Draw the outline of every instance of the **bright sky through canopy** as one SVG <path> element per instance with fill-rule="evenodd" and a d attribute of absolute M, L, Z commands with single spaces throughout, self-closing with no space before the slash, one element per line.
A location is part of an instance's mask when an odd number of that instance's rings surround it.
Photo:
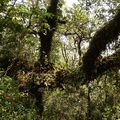
<path fill-rule="evenodd" d="M 78 0 L 65 0 L 66 4 L 68 7 L 72 7 L 73 2 L 74 3 L 78 3 Z"/>

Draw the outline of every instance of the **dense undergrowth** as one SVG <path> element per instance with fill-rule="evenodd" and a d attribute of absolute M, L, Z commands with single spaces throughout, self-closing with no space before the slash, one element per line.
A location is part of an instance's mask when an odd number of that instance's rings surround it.
<path fill-rule="evenodd" d="M 73 4 L 72 8 L 65 8 L 65 0 L 24 0 L 1 0 L 0 3 L 0 76 L 0 120 L 120 120 L 120 46 L 120 10 L 118 4 L 120 4 L 119 0 L 82 0 L 78 0 L 78 4 Z"/>
<path fill-rule="evenodd" d="M 18 89 L 18 87 L 15 80 L 9 77 L 10 76 L 5 76 L 0 79 L 0 104 L 1 102 L 0 107 L 0 119 L 3 120 L 16 120 L 31 119 L 31 120 L 35 118 L 35 120 L 37 116 L 36 111 L 34 105 L 34 100 L 29 97 L 27 93 L 20 93 Z"/>
<path fill-rule="evenodd" d="M 91 82 L 86 85 L 80 85 L 77 83 L 76 87 L 68 84 L 65 85 L 64 89 L 59 88 L 55 88 L 51 89 L 46 84 L 46 87 L 40 89 L 41 92 L 42 90 L 43 98 L 43 102 L 44 110 L 41 116 L 40 115 L 38 111 L 38 109 L 35 104 L 36 100 L 32 95 L 24 91 L 20 92 L 18 88 L 20 84 L 17 80 L 13 79 L 9 76 L 5 76 L 1 77 L 0 82 L 0 119 L 3 120 L 86 120 L 88 116 L 88 112 L 91 112 L 91 119 L 94 120 L 113 120 L 120 119 L 120 73 L 118 72 L 107 72 L 107 73 L 100 77 L 98 79 Z M 39 79 L 35 78 L 36 82 L 40 82 Z M 50 78 L 50 74 L 48 74 L 48 80 Z M 23 84 L 25 88 L 26 83 L 28 84 L 27 82 Z M 28 76 L 29 78 L 30 80 L 30 76 Z M 47 72 L 46 75 L 44 76 L 47 76 Z M 23 78 L 23 73 L 22 76 Z"/>

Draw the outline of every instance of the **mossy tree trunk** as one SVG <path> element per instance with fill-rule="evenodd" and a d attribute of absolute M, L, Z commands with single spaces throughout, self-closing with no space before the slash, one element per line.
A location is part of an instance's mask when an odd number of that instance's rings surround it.
<path fill-rule="evenodd" d="M 120 32 L 120 10 L 118 10 L 118 11 L 114 17 L 114 18 L 104 25 L 104 27 L 103 27 L 97 31 L 95 35 L 94 36 L 91 41 L 88 49 L 83 58 L 83 66 L 84 72 L 85 72 L 88 79 L 92 79 L 91 77 L 94 72 L 95 68 L 95 63 L 97 59 L 101 53 L 103 51 L 107 48 L 106 47 L 107 44 L 112 42 L 113 41 L 118 39 L 118 36 Z"/>
<path fill-rule="evenodd" d="M 52 42 L 52 38 L 54 34 L 55 30 L 56 32 L 57 20 L 57 7 L 59 0 L 51 0 L 50 4 L 47 9 L 47 13 L 50 15 L 46 16 L 45 20 L 48 25 L 48 27 L 47 27 L 43 25 L 43 27 L 41 31 L 39 33 L 41 46 L 40 51 L 40 64 L 43 66 L 47 63 L 45 62 L 49 63 L 50 61 L 50 55 Z"/>

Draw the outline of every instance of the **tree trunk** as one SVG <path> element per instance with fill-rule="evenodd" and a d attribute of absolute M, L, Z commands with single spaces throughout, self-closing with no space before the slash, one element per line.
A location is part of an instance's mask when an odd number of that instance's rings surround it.
<path fill-rule="evenodd" d="M 43 67 L 47 62 L 47 65 L 50 61 L 50 55 L 52 42 L 52 38 L 56 29 L 57 24 L 56 20 L 57 22 L 57 7 L 59 0 L 51 0 L 50 5 L 49 7 L 48 5 L 47 12 L 48 14 L 49 12 L 50 16 L 46 16 L 46 22 L 49 26 L 47 29 L 46 26 L 43 25 L 43 28 L 39 33 L 41 45 L 40 52 L 40 63 Z"/>

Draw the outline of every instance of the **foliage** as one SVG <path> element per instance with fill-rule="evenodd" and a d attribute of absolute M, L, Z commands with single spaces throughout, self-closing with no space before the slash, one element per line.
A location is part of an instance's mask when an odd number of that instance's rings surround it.
<path fill-rule="evenodd" d="M 1 120 L 5 120 L 7 119 L 11 120 L 15 119 L 13 120 L 26 119 L 37 119 L 37 114 L 36 110 L 34 106 L 34 101 L 33 99 L 29 97 L 27 93 L 20 93 L 17 86 L 16 82 L 11 78 L 7 76 L 5 76 L 0 79 L 0 118 Z"/>
<path fill-rule="evenodd" d="M 46 119 L 51 119 L 49 120 L 56 119 L 65 119 L 75 120 L 77 119 L 82 120 L 86 120 L 87 118 L 86 113 L 88 112 L 88 108 L 87 107 L 89 103 L 88 102 L 88 94 L 89 94 L 91 99 L 90 103 L 91 115 L 92 113 L 91 119 L 94 120 L 105 120 L 109 119 L 113 120 L 117 118 L 118 120 L 120 117 L 120 113 L 119 115 L 120 109 L 119 98 L 120 98 L 119 94 L 120 90 L 118 86 L 120 86 L 117 84 L 119 84 L 117 80 L 119 80 L 120 76 L 118 78 L 118 74 L 114 72 L 109 72 L 109 73 L 104 75 L 100 78 L 96 80 L 93 82 L 89 83 L 89 88 L 86 85 L 82 86 L 77 87 L 79 88 L 73 87 L 69 88 L 62 91 L 58 89 L 55 90 L 51 92 L 52 91 L 49 91 L 45 92 L 45 110 L 43 114 L 45 120 Z M 90 88 L 90 93 L 88 93 L 88 88 L 89 90 Z"/>
<path fill-rule="evenodd" d="M 51 1 L 43 0 L 0 0 L 0 77 L 0 119 L 3 120 L 66 120 L 113 120 L 120 119 L 120 60 L 120 39 L 119 35 L 120 29 L 120 17 L 119 0 L 78 0 L 78 4 L 74 4 L 71 8 L 65 6 L 65 0 L 49 0 Z M 41 65 L 40 60 L 48 58 L 49 59 L 44 61 L 45 65 Z M 92 74 L 92 78 L 85 75 L 88 74 Z M 45 50 L 46 53 L 42 52 Z"/>

